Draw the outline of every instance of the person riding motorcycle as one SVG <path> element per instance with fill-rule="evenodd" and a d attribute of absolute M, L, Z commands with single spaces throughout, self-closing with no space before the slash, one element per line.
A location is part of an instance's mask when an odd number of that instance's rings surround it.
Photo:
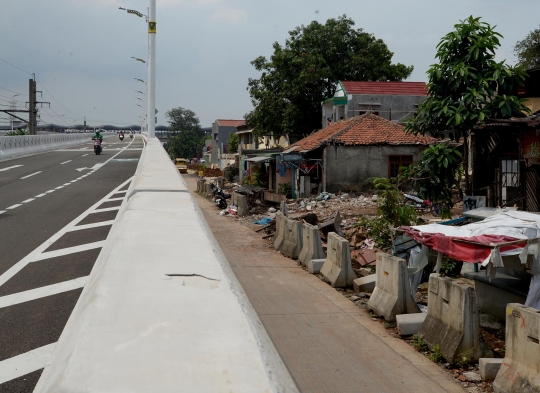
<path fill-rule="evenodd" d="M 103 137 L 100 133 L 99 131 L 100 130 L 96 131 L 92 138 L 93 139 L 100 139 L 100 142 L 103 142 Z"/>

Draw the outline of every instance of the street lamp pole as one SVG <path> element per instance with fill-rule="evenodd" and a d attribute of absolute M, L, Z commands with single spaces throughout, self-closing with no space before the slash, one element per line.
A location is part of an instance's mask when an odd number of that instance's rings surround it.
<path fill-rule="evenodd" d="M 148 29 L 149 35 L 149 48 L 148 79 L 148 98 L 147 96 L 148 108 L 147 112 L 148 120 L 148 138 L 155 138 L 155 74 L 156 52 L 156 0 L 150 0 Z"/>

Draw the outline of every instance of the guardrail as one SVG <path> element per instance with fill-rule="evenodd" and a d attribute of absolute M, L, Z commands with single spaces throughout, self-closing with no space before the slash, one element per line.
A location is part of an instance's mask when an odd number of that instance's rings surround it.
<path fill-rule="evenodd" d="M 38 135 L 8 136 L 0 136 L 0 162 L 8 160 L 36 154 L 43 153 L 62 148 L 71 147 L 85 142 L 90 140 L 92 134 L 88 133 L 82 133 L 80 134 L 60 134 Z"/>
<path fill-rule="evenodd" d="M 35 392 L 162 392 L 298 392 L 295 384 L 216 242 L 186 185 L 157 139 L 152 137 L 144 150 L 136 173 L 127 192 L 127 196 L 81 296 L 58 342 L 52 364 L 44 370 Z"/>

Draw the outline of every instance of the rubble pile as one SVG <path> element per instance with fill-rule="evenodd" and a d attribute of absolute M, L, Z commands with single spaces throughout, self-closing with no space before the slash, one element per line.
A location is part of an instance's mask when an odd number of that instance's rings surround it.
<path fill-rule="evenodd" d="M 312 212 L 318 215 L 324 216 L 329 211 L 340 211 L 342 217 L 347 218 L 357 217 L 363 215 L 375 215 L 377 206 L 377 195 L 356 195 L 344 193 L 338 195 L 324 192 L 315 197 L 293 200 L 289 201 L 288 206 L 290 212 Z"/>

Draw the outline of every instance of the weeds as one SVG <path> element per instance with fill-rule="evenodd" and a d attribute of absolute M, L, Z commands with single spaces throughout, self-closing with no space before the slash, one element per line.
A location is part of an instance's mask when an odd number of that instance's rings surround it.
<path fill-rule="evenodd" d="M 418 350 L 418 351 L 423 352 L 427 351 L 429 348 L 422 335 L 416 334 L 412 336 L 411 345 Z"/>
<path fill-rule="evenodd" d="M 441 352 L 440 345 L 439 344 L 435 344 L 431 349 L 431 353 L 429 357 L 433 362 L 439 363 L 445 361 L 444 357 L 443 357 Z"/>

